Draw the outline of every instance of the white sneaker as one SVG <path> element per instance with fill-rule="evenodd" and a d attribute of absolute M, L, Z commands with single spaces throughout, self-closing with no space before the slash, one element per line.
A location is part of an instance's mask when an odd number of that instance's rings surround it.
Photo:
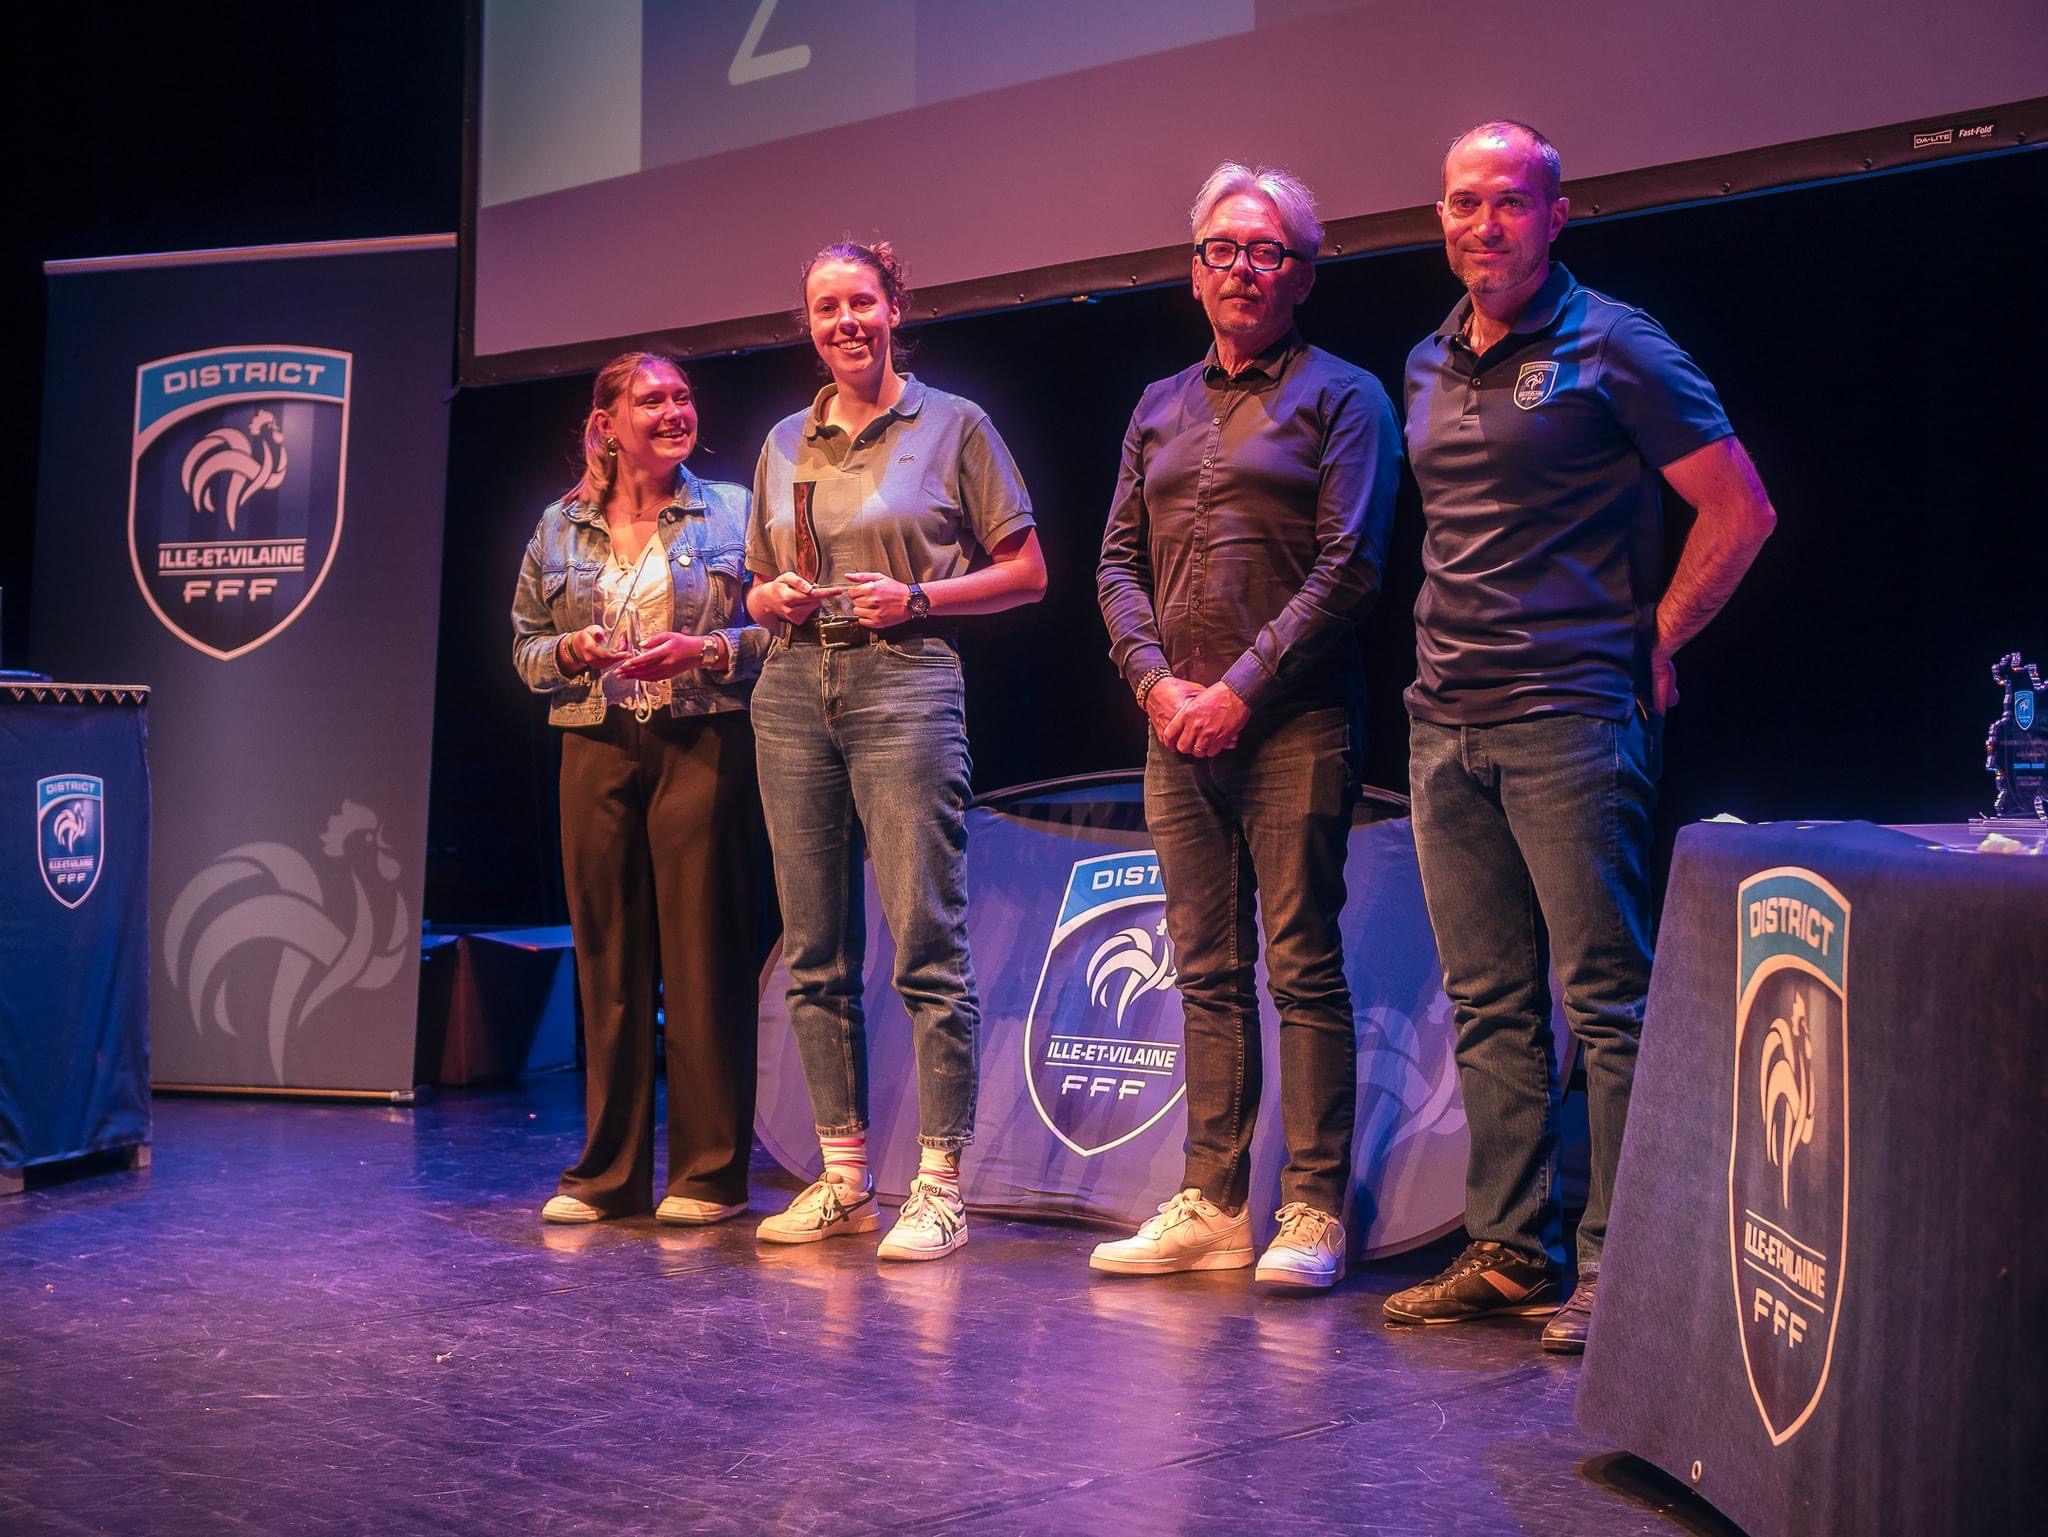
<path fill-rule="evenodd" d="M 817 1242 L 826 1238 L 873 1232 L 880 1224 L 880 1214 L 872 1188 L 855 1188 L 826 1176 L 805 1188 L 783 1212 L 766 1218 L 757 1229 L 757 1238 L 768 1242 L 794 1244 Z"/>
<path fill-rule="evenodd" d="M 1113 1273 L 1148 1275 L 1187 1271 L 1245 1268 L 1253 1263 L 1248 1210 L 1231 1217 L 1190 1187 L 1171 1197 L 1131 1238 L 1097 1244 L 1089 1261 L 1091 1269 Z"/>
<path fill-rule="evenodd" d="M 661 1201 L 655 1212 L 656 1220 L 664 1224 L 692 1226 L 714 1224 L 747 1211 L 747 1202 L 727 1204 L 669 1195 Z"/>
<path fill-rule="evenodd" d="M 594 1223 L 604 1219 L 605 1215 L 600 1209 L 575 1197 L 559 1194 L 544 1203 L 541 1214 L 545 1222 L 564 1224 L 579 1224 Z"/>
<path fill-rule="evenodd" d="M 1342 1223 L 1335 1217 L 1299 1202 L 1285 1204 L 1276 1215 L 1279 1226 L 1273 1241 L 1259 1261 L 1255 1273 L 1256 1282 L 1287 1287 L 1320 1289 L 1333 1286 L 1345 1274 L 1346 1240 Z"/>
<path fill-rule="evenodd" d="M 968 1238 L 963 1200 L 957 1192 L 938 1182 L 915 1178 L 893 1228 L 877 1249 L 879 1259 L 919 1261 L 939 1258 L 963 1246 Z"/>

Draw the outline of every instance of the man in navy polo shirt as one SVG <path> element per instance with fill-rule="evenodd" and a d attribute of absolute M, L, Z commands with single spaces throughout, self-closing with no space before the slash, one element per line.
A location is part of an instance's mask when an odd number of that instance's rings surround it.
<path fill-rule="evenodd" d="M 1544 1349 L 1580 1351 L 1587 1335 L 1652 962 L 1649 853 L 1664 712 L 1678 700 L 1672 657 L 1725 603 L 1775 522 L 1771 505 L 1709 382 L 1650 316 L 1582 286 L 1548 254 L 1568 215 L 1556 149 L 1527 125 L 1499 120 L 1471 129 L 1450 147 L 1438 209 L 1450 264 L 1468 294 L 1407 360 L 1407 441 L 1425 512 L 1425 583 L 1417 604 L 1418 678 L 1408 693 L 1413 819 L 1424 890 L 1457 1020 L 1459 1074 L 1471 1137 L 1464 1253 L 1439 1277 L 1391 1296 L 1383 1309 L 1393 1323 L 1449 1323 L 1493 1314 L 1554 1315 L 1541 1336 Z M 1578 1288 L 1560 1311 L 1564 1245 L 1554 1184 L 1556 1083 L 1547 974 L 1554 963 L 1570 1027 L 1584 1049 L 1591 1145 L 1590 1193 L 1577 1241 Z M 1698 511 L 1669 583 L 1664 582 L 1660 489 L 1666 483 Z"/>

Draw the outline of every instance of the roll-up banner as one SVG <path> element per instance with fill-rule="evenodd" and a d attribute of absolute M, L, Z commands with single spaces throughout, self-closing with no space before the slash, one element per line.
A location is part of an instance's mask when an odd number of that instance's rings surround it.
<path fill-rule="evenodd" d="M 149 910 L 153 1079 L 156 1085 L 410 1096 L 413 1083 L 420 931 L 456 277 L 453 236 L 424 237 L 51 263 L 30 661 L 55 676 L 132 678 L 152 686 L 151 761 L 156 811 Z"/>

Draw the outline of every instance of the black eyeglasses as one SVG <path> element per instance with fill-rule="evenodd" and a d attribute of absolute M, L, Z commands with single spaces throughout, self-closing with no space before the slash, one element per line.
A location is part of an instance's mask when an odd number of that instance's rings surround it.
<path fill-rule="evenodd" d="M 1226 270 L 1234 266 L 1240 251 L 1244 254 L 1251 270 L 1259 272 L 1278 271 L 1289 258 L 1306 261 L 1311 257 L 1292 250 L 1275 240 L 1257 240 L 1242 242 L 1219 236 L 1196 241 L 1196 250 L 1203 264 L 1211 269 Z"/>

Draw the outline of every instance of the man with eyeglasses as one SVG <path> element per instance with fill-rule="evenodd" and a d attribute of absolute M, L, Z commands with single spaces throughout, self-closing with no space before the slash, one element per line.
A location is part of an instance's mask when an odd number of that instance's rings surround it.
<path fill-rule="evenodd" d="M 1361 773 L 1364 690 L 1354 626 L 1376 599 L 1398 476 L 1400 439 L 1388 395 L 1372 375 L 1302 342 L 1293 315 L 1312 287 L 1322 230 L 1308 189 L 1285 172 L 1225 162 L 1206 181 L 1192 209 L 1192 285 L 1215 337 L 1205 360 L 1146 389 L 1128 427 L 1098 575 L 1098 595 L 1118 665 L 1149 725 L 1144 804 L 1166 895 L 1166 925 L 1183 1006 L 1188 1124 L 1184 1186 L 1131 1238 L 1097 1246 L 1093 1269 L 1136 1275 L 1251 1267 L 1250 1151 L 1263 1074 L 1253 924 L 1263 920 L 1270 990 L 1279 1016 L 1280 1101 L 1286 1154 L 1276 1236 L 1257 1262 L 1256 1280 L 1280 1287 L 1328 1288 L 1343 1276 L 1356 1078 L 1356 1040 L 1339 939 L 1348 835 Z"/>
<path fill-rule="evenodd" d="M 1727 601 L 1776 520 L 1757 474 L 1698 365 L 1645 313 L 1581 286 L 1549 253 L 1568 216 L 1557 150 L 1527 124 L 1496 120 L 1462 134 L 1445 157 L 1439 216 L 1450 266 L 1468 292 L 1407 360 L 1407 437 L 1425 514 L 1424 586 L 1416 606 L 1418 677 L 1408 692 L 1413 820 L 1423 886 L 1456 1019 L 1458 1067 L 1470 1137 L 1465 1223 L 1471 1243 L 1441 1275 L 1389 1297 L 1384 1315 L 1395 1324 L 1446 1324 L 1495 1315 L 1550 1316 L 1541 1347 L 1575 1354 L 1587 1339 L 1650 972 L 1650 845 L 1664 713 L 1678 699 L 1672 657 Z M 1556 1112 L 1548 974 L 1553 964 L 1586 1068 L 1591 1162 L 1589 1199 L 1577 1235 L 1578 1289 L 1559 1309 L 1564 1253 L 1555 1184 Z M 1689 501 L 1698 513 L 1667 581 L 1659 485 Z"/>

